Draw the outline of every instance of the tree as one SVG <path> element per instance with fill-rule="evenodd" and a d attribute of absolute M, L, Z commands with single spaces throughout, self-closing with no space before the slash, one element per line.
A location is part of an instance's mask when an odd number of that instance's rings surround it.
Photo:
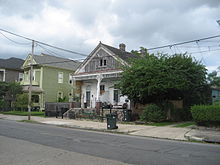
<path fill-rule="evenodd" d="M 16 98 L 16 95 L 22 93 L 22 88 L 19 83 L 15 82 L 9 82 L 11 83 L 4 82 L 0 82 L 0 99 L 3 104 L 4 102 L 4 106 L 11 107 L 13 106 L 11 105 L 15 102 Z"/>
<path fill-rule="evenodd" d="M 24 94 L 18 94 L 16 100 L 15 105 L 17 108 L 21 108 L 21 110 L 24 110 L 28 108 L 28 94 L 26 93 L 22 93 Z"/>
<path fill-rule="evenodd" d="M 217 75 L 217 71 L 214 71 L 212 72 L 207 75 L 207 79 L 208 83 L 211 87 L 215 87 L 220 88 L 220 77 L 218 76 Z"/>
<path fill-rule="evenodd" d="M 141 51 L 131 51 L 136 54 L 140 57 L 131 61 L 130 66 L 125 66 L 123 69 L 122 77 L 118 85 L 123 95 L 127 95 L 130 100 L 134 101 L 134 103 L 143 103 L 141 104 L 149 103 L 162 102 L 171 99 L 185 99 L 188 104 L 194 104 L 192 102 L 188 103 L 187 99 L 188 100 L 194 95 L 198 95 L 202 96 L 202 92 L 204 87 L 206 83 L 206 69 L 204 65 L 194 59 L 190 56 L 186 54 L 177 54 L 170 56 L 166 54 L 158 54 L 156 55 L 147 53 L 146 48 L 141 48 Z M 198 99 L 194 102 L 198 102 L 199 98 Z"/>

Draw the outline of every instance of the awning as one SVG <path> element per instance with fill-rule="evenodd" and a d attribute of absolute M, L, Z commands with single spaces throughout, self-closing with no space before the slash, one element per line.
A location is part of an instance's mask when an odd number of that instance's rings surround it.
<path fill-rule="evenodd" d="M 42 93 L 45 91 L 43 89 L 38 86 L 32 86 L 32 90 L 30 91 L 37 93 Z M 29 92 L 29 86 L 23 86 L 23 91 L 25 92 Z"/>

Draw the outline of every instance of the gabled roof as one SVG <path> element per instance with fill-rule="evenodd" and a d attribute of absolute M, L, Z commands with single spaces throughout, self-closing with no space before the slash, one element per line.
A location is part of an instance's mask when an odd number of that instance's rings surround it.
<path fill-rule="evenodd" d="M 21 68 L 24 62 L 24 60 L 22 59 L 17 58 L 13 57 L 12 57 L 8 59 L 0 59 L 0 68 L 10 69 L 17 70 L 22 70 Z"/>
<path fill-rule="evenodd" d="M 40 54 L 42 55 L 33 55 L 33 58 L 37 65 L 38 64 L 45 66 L 50 66 L 59 68 L 63 69 L 72 70 L 76 70 L 77 68 L 80 64 L 80 62 L 72 60 L 65 58 L 58 57 L 45 54 Z"/>
<path fill-rule="evenodd" d="M 116 55 L 123 60 L 127 62 L 129 62 L 130 59 L 134 58 L 138 58 L 138 56 L 126 51 L 124 51 L 120 49 L 113 47 L 102 43 L 100 43 Z"/>
<path fill-rule="evenodd" d="M 121 63 L 125 64 L 129 64 L 130 60 L 135 58 L 139 58 L 140 57 L 136 55 L 126 51 L 124 51 L 120 49 L 104 44 L 100 42 L 92 52 L 87 57 L 81 64 L 76 71 L 75 74 L 78 74 L 83 66 L 85 66 L 90 59 L 91 59 L 93 55 L 98 49 L 102 47 L 102 48 L 107 49 L 110 53 L 111 51 L 111 55 L 118 59 Z"/>

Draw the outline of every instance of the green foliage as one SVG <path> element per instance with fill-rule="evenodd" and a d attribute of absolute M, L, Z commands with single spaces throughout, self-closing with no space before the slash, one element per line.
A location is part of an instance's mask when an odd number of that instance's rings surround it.
<path fill-rule="evenodd" d="M 217 71 L 214 71 L 210 73 L 207 75 L 207 80 L 210 85 L 210 86 L 215 87 L 216 87 L 220 88 L 220 77 L 217 76 Z"/>
<path fill-rule="evenodd" d="M 59 97 L 58 100 L 58 102 L 67 102 L 67 99 L 65 95 L 63 98 Z"/>
<path fill-rule="evenodd" d="M 17 97 L 15 104 L 15 106 L 21 108 L 23 111 L 26 107 L 27 110 L 28 106 L 28 94 L 26 93 L 22 93 L 24 94 L 18 94 Z"/>
<path fill-rule="evenodd" d="M 186 123 L 181 123 L 174 126 L 175 127 L 179 127 L 181 128 L 188 127 L 196 124 L 193 122 L 184 122 Z"/>
<path fill-rule="evenodd" d="M 171 111 L 171 120 L 174 121 L 188 121 L 192 119 L 191 113 L 189 108 L 173 108 Z"/>
<path fill-rule="evenodd" d="M 11 107 L 15 101 L 16 99 L 16 95 L 22 93 L 22 88 L 19 83 L 15 82 L 9 82 L 11 83 L 4 82 L 0 82 L 0 107 Z"/>
<path fill-rule="evenodd" d="M 216 125 L 216 123 L 220 124 L 220 105 L 195 105 L 191 107 L 191 111 L 193 119 L 193 120 L 199 124 L 204 124 L 208 123 L 211 124 L 215 123 Z"/>
<path fill-rule="evenodd" d="M 215 102 L 212 104 L 216 105 L 219 105 L 220 107 L 220 101 Z"/>
<path fill-rule="evenodd" d="M 11 115 L 26 116 L 28 116 L 29 112 L 25 111 L 9 111 L 5 112 L 2 112 L 2 114 Z M 33 112 L 32 110 L 31 115 L 34 116 L 44 117 L 44 112 L 35 112 L 37 111 Z"/>
<path fill-rule="evenodd" d="M 144 48 L 142 48 L 142 57 L 137 51 L 133 51 L 133 53 L 137 53 L 137 56 L 141 56 L 131 61 L 131 65 L 123 68 L 124 72 L 122 73 L 122 77 L 120 81 L 117 86 L 121 91 L 123 95 L 128 95 L 129 99 L 137 103 L 146 103 L 159 102 L 170 99 L 172 100 L 185 99 L 192 100 L 192 96 L 197 95 L 196 99 L 201 99 L 204 86 L 206 83 L 206 69 L 204 65 L 194 59 L 190 56 L 186 54 L 177 54 L 170 56 L 163 54 L 153 55 L 155 54 L 148 54 Z M 193 100 L 194 102 L 186 102 L 191 105 L 198 100 Z M 143 51 L 145 53 L 143 56 Z"/>
<path fill-rule="evenodd" d="M 160 122 L 165 120 L 166 118 L 165 112 L 158 106 L 155 104 L 152 104 L 148 105 L 143 111 L 143 115 L 142 113 L 141 118 L 143 121 L 150 122 Z"/>

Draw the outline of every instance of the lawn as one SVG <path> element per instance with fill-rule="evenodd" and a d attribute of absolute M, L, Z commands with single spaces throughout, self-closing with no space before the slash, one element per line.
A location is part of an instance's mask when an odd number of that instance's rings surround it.
<path fill-rule="evenodd" d="M 166 126 L 174 124 L 176 122 L 172 122 L 168 121 L 167 122 L 163 122 L 153 123 L 149 123 L 145 125 L 156 126 Z"/>
<path fill-rule="evenodd" d="M 28 112 L 26 111 L 9 111 L 5 112 L 0 112 L 1 114 L 12 115 L 27 116 L 28 116 Z M 31 116 L 35 116 L 44 117 L 44 115 L 45 117 L 44 112 L 39 112 L 33 111 L 32 113 L 31 111 Z"/>
<path fill-rule="evenodd" d="M 195 122 L 184 122 L 186 123 L 181 123 L 174 126 L 175 127 L 183 127 L 181 128 L 186 127 L 190 126 L 195 125 Z"/>

